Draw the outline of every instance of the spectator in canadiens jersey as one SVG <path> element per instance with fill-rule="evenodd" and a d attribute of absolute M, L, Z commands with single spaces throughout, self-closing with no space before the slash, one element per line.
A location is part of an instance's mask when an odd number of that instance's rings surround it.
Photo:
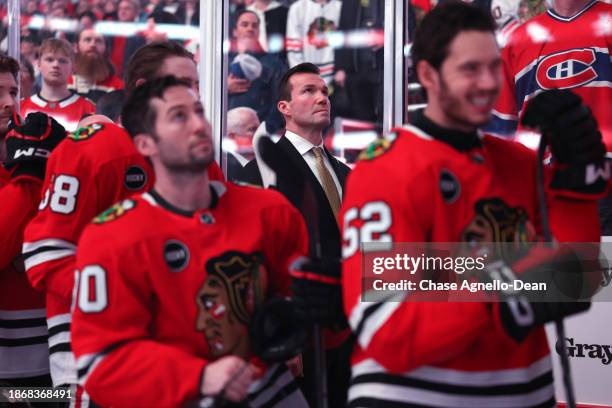
<path fill-rule="evenodd" d="M 0 385 L 5 386 L 19 386 L 42 387 L 51 385 L 45 318 L 45 297 L 31 287 L 23 271 L 24 267 L 20 252 L 24 228 L 28 222 L 35 214 L 40 200 L 42 183 L 45 173 L 46 157 L 65 135 L 65 130 L 56 122 L 41 113 L 31 114 L 23 124 L 17 119 L 15 111 L 17 104 L 19 65 L 14 59 L 0 55 L 0 201 L 2 208 L 0 219 L 0 312 Z"/>
<path fill-rule="evenodd" d="M 109 61 L 107 47 L 103 36 L 95 32 L 92 28 L 79 31 L 77 38 L 74 74 L 69 80 L 69 88 L 73 90 L 80 95 L 84 96 L 95 102 L 105 93 L 118 89 L 122 89 L 124 85 L 122 80 L 115 73 L 115 68 Z"/>
<path fill-rule="evenodd" d="M 476 130 L 489 121 L 501 84 L 501 59 L 495 36 L 495 25 L 489 13 L 462 2 L 450 2 L 433 8 L 417 29 L 412 51 L 418 77 L 428 96 L 428 105 L 408 124 L 366 149 L 348 180 L 341 214 L 343 238 L 343 289 L 345 309 L 357 342 L 352 357 L 352 382 L 349 392 L 349 406 L 370 407 L 388 406 L 401 407 L 488 407 L 502 404 L 506 407 L 556 407 L 551 358 L 543 324 L 586 310 L 589 302 L 550 303 L 523 301 L 524 316 L 510 306 L 517 298 L 499 296 L 498 302 L 427 302 L 426 293 L 378 292 L 362 283 L 362 243 L 373 242 L 388 246 L 395 243 L 467 242 L 475 249 L 483 242 L 534 242 L 545 232 L 539 220 L 544 210 L 538 205 L 536 180 L 537 154 L 520 144 L 481 133 Z M 545 127 L 552 147 L 553 164 L 544 168 L 551 231 L 557 241 L 599 241 L 596 200 L 605 187 L 605 179 L 591 184 L 584 177 L 585 168 L 593 163 L 602 164 L 605 149 L 591 114 L 571 91 L 544 93 L 533 100 L 525 115 L 526 125 Z M 503 268 L 522 279 L 543 280 L 542 270 L 527 269 L 508 260 Z M 548 267 L 558 257 L 552 250 L 536 262 L 532 251 L 520 260 Z M 488 261 L 477 279 L 491 279 L 494 268 Z M 362 302 L 362 296 L 377 293 L 377 301 Z M 577 262 L 575 272 L 582 278 L 585 271 Z M 568 275 L 557 269 L 560 281 Z"/>
<path fill-rule="evenodd" d="M 152 162 L 156 178 L 154 187 L 146 193 L 122 201 L 100 214 L 84 231 L 77 252 L 78 292 L 71 333 L 82 385 L 95 401 L 103 406 L 142 406 L 179 407 L 191 402 L 200 402 L 202 406 L 217 406 L 244 401 L 251 407 L 307 407 L 306 403 L 285 364 L 263 365 L 255 359 L 253 343 L 263 339 L 253 327 L 254 316 L 274 303 L 271 297 L 288 295 L 289 283 L 288 265 L 294 256 L 303 254 L 307 247 L 305 225 L 298 212 L 277 192 L 209 180 L 206 169 L 214 160 L 211 126 L 205 118 L 202 104 L 188 83 L 171 76 L 147 82 L 133 91 L 126 101 L 121 117 L 138 150 Z"/>
<path fill-rule="evenodd" d="M 28 113 L 37 111 L 44 112 L 51 116 L 61 124 L 69 131 L 74 131 L 82 115 L 95 113 L 95 105 L 88 99 L 72 92 L 68 88 L 68 79 L 72 74 L 74 59 L 74 52 L 69 43 L 64 40 L 49 38 L 41 43 L 39 64 L 42 80 L 42 86 L 39 92 L 23 100 L 21 104 L 21 114 L 24 118 Z"/>
<path fill-rule="evenodd" d="M 539 92 L 550 89 L 570 89 L 582 98 L 587 106 L 592 110 L 603 136 L 608 152 L 612 152 L 612 116 L 610 112 L 610 100 L 612 100 L 612 31 L 610 27 L 610 17 L 612 13 L 612 5 L 597 0 L 554 0 L 551 7 L 543 13 L 527 21 L 514 31 L 502 54 L 504 65 L 504 79 L 499 100 L 495 108 L 493 120 L 489 127 L 491 131 L 501 134 L 507 134 L 520 127 L 518 122 L 530 100 Z M 603 235 L 612 236 L 612 195 L 600 200 L 600 217 Z"/>

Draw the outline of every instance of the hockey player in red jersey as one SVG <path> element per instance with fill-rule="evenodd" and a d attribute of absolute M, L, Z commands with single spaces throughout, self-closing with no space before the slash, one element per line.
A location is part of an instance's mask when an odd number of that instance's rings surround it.
<path fill-rule="evenodd" d="M 28 221 L 34 216 L 40 197 L 40 192 L 48 154 L 65 136 L 65 131 L 58 123 L 41 113 L 30 115 L 23 124 L 16 119 L 18 63 L 10 57 L 0 56 L 0 164 L 0 201 L 2 208 L 0 219 L 1 238 L 0 243 L 0 382 L 17 386 L 50 386 L 47 338 L 47 330 L 45 322 L 44 297 L 31 287 L 23 271 L 23 261 L 20 257 L 23 231 Z"/>
<path fill-rule="evenodd" d="M 129 407 L 138 406 L 179 407 L 192 400 L 202 400 L 202 406 L 225 399 L 231 402 L 248 401 L 248 406 L 305 407 L 305 401 L 285 366 L 281 364 L 264 371 L 252 357 L 248 327 L 253 313 L 273 296 L 287 296 L 290 283 L 288 269 L 291 259 L 305 253 L 307 246 L 307 233 L 301 215 L 279 193 L 210 180 L 206 171 L 214 156 L 210 125 L 205 118 L 202 105 L 186 82 L 169 76 L 137 87 L 124 106 L 122 120 L 139 151 L 152 162 L 156 178 L 154 188 L 148 192 L 120 202 L 99 215 L 84 231 L 77 250 L 78 289 L 71 332 L 81 383 L 95 402 L 104 406 Z"/>
<path fill-rule="evenodd" d="M 72 69 L 74 62 L 74 52 L 70 43 L 60 39 L 50 38 L 43 41 L 40 50 L 39 64 L 42 80 L 42 86 L 40 92 L 23 100 L 20 107 L 22 117 L 26 117 L 28 113 L 40 111 L 53 117 L 69 131 L 75 131 L 79 120 L 86 114 L 91 114 L 95 112 L 95 105 L 86 98 L 68 90 L 68 79 L 72 73 Z"/>
<path fill-rule="evenodd" d="M 540 211 L 536 191 L 536 154 L 519 144 L 479 133 L 476 129 L 489 121 L 501 82 L 501 60 L 494 33 L 495 27 L 489 16 L 465 3 L 453 2 L 436 7 L 425 17 L 417 31 L 412 51 L 418 76 L 428 95 L 428 105 L 414 120 L 364 151 L 349 180 L 341 214 L 343 229 L 343 282 L 345 309 L 356 338 L 352 364 L 352 383 L 349 393 L 349 407 L 555 407 L 551 359 L 543 324 L 586 309 L 589 303 L 526 303 L 529 319 L 518 320 L 507 302 L 489 303 L 404 302 L 410 294 L 398 291 L 384 301 L 364 302 L 361 297 L 368 288 L 362 287 L 362 243 L 443 242 L 514 242 L 533 239 L 540 230 Z M 547 198 L 552 231 L 558 241 L 599 241 L 595 200 L 605 187 L 604 179 L 584 180 L 584 170 L 590 165 L 602 165 L 605 150 L 591 115 L 576 96 L 566 91 L 534 101 L 529 123 L 550 135 L 554 165 L 547 170 L 551 179 Z M 564 177 L 582 172 L 583 178 Z"/>

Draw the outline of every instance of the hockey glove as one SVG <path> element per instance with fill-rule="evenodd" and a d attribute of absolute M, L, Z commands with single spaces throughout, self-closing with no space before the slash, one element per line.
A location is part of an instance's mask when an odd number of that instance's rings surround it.
<path fill-rule="evenodd" d="M 583 194 L 600 194 L 605 190 L 609 176 L 608 165 L 605 160 L 606 150 L 596 121 L 591 111 L 582 101 L 580 97 L 568 90 L 550 90 L 539 94 L 528 104 L 522 119 L 522 125 L 539 129 L 542 134 L 549 141 L 556 168 L 550 187 L 557 190 L 568 190 Z"/>
<path fill-rule="evenodd" d="M 535 248 L 531 254 L 510 266 L 503 261 L 496 261 L 485 268 L 485 279 L 507 282 L 512 286 L 514 282 L 519 280 L 527 284 L 546 283 L 546 289 L 542 291 L 499 291 L 499 302 L 493 305 L 498 315 L 502 326 L 509 336 L 518 342 L 524 340 L 533 328 L 588 310 L 590 306 L 590 298 L 598 290 L 601 279 L 600 267 L 584 259 L 588 251 L 579 255 L 577 251 L 566 248 L 555 250 Z"/>
<path fill-rule="evenodd" d="M 66 136 L 66 132 L 62 125 L 46 114 L 38 112 L 28 114 L 26 121 L 21 121 L 18 115 L 14 113 L 6 138 L 7 159 L 5 163 L 5 168 L 12 171 L 10 175 L 14 178 L 25 175 L 37 178 L 44 179 L 46 163 L 47 159 L 51 152 Z"/>
<path fill-rule="evenodd" d="M 343 311 L 342 294 L 342 288 L 340 280 L 340 261 L 330 259 L 309 259 L 301 256 L 292 264 L 290 273 L 293 279 L 291 287 L 296 308 L 296 312 L 301 319 L 310 324 L 318 324 L 338 330 L 349 327 Z"/>
<path fill-rule="evenodd" d="M 267 363 L 284 362 L 302 352 L 307 336 L 306 329 L 297 316 L 295 310 L 294 302 L 281 298 L 273 298 L 258 307 L 250 321 L 249 328 L 249 334 L 251 347 L 256 356 Z"/>

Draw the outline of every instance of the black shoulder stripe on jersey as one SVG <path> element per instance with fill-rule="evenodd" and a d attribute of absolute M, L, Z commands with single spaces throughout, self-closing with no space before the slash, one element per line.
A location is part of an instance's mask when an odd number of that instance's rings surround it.
<path fill-rule="evenodd" d="M 0 338 L 0 347 L 19 347 L 38 344 L 46 344 L 48 341 L 48 336 L 38 336 L 12 339 Z"/>
<path fill-rule="evenodd" d="M 436 382 L 401 376 L 390 375 L 383 373 L 377 373 L 358 375 L 352 379 L 351 384 L 370 383 L 379 383 L 433 391 L 446 394 L 484 396 L 494 396 L 524 394 L 535 391 L 550 385 L 553 383 L 553 375 L 551 370 L 527 382 L 499 385 L 488 385 L 484 384 L 479 386 L 450 384 L 441 382 Z"/>
<path fill-rule="evenodd" d="M 72 350 L 70 342 L 65 342 L 63 343 L 59 343 L 49 348 L 49 354 L 53 354 L 63 352 L 72 352 Z"/>
<path fill-rule="evenodd" d="M 0 328 L 3 329 L 30 328 L 33 327 L 46 326 L 46 319 L 41 317 L 41 318 L 12 319 L 0 319 Z"/>
<path fill-rule="evenodd" d="M 53 336 L 58 334 L 62 332 L 70 332 L 70 322 L 69 322 L 50 327 L 49 326 L 48 333 L 49 331 L 49 336 Z"/>
<path fill-rule="evenodd" d="M 67 247 L 59 246 L 55 246 L 50 245 L 46 246 L 42 246 L 32 251 L 24 252 L 22 255 L 24 261 L 34 256 L 44 252 L 57 251 L 62 251 L 67 249 Z"/>
<path fill-rule="evenodd" d="M 358 340 L 364 328 L 366 322 L 368 318 L 378 310 L 383 304 L 384 303 L 380 302 L 378 303 L 377 303 L 367 307 L 364 311 L 360 320 L 355 330 L 354 331 L 354 335 Z"/>

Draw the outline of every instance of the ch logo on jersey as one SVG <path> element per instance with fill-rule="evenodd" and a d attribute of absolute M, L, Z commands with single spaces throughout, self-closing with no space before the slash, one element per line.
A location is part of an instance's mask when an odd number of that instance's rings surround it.
<path fill-rule="evenodd" d="M 128 211 L 132 209 L 136 206 L 136 202 L 134 200 L 126 199 L 116 204 L 115 204 L 94 218 L 92 222 L 95 224 L 100 224 L 115 220 L 116 219 L 123 215 Z"/>
<path fill-rule="evenodd" d="M 358 157 L 358 160 L 372 160 L 380 156 L 390 149 L 397 138 L 397 133 L 393 132 L 381 138 L 376 140 L 369 145 L 363 150 L 361 152 Z"/>
<path fill-rule="evenodd" d="M 594 50 L 590 48 L 574 49 L 550 55 L 539 62 L 536 72 L 536 81 L 542 90 L 572 88 L 582 86 L 598 78 L 597 72 L 592 66 L 596 60 L 596 55 Z"/>
<path fill-rule="evenodd" d="M 69 138 L 76 141 L 86 140 L 93 136 L 96 133 L 104 128 L 103 124 L 95 123 L 88 126 L 80 128 L 71 133 L 67 134 Z"/>

